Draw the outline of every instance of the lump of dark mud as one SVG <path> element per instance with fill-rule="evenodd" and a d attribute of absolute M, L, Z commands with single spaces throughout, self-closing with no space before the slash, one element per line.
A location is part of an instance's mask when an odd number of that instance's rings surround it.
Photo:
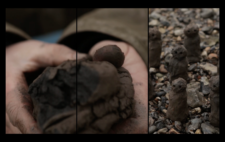
<path fill-rule="evenodd" d="M 126 119 L 133 113 L 133 100 L 134 90 L 130 73 L 125 68 L 121 67 L 117 68 L 112 64 L 106 61 L 92 61 L 90 57 L 89 57 L 78 60 L 69 60 L 56 67 L 47 67 L 43 73 L 29 86 L 29 93 L 31 96 L 33 102 L 34 108 L 33 114 L 39 126 L 44 133 L 89 133 L 93 134 L 98 133 L 108 133 L 110 129 L 113 125 L 121 120 Z"/>
<path fill-rule="evenodd" d="M 111 63 L 116 67 L 118 68 L 121 67 L 124 61 L 125 56 L 124 55 L 124 54 L 118 46 L 114 45 L 109 45 L 105 46 L 97 50 L 96 50 L 95 54 L 93 58 L 94 61 L 107 61 Z"/>

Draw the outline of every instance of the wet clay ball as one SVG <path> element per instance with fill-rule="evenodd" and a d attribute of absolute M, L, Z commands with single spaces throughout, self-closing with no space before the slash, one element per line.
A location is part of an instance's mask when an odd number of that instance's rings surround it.
<path fill-rule="evenodd" d="M 118 68 L 122 66 L 124 62 L 124 58 L 125 58 L 124 54 L 118 46 L 114 45 L 106 45 L 108 46 L 103 46 L 103 47 L 97 50 L 96 51 L 93 58 L 93 61 L 107 61 L 114 65 L 114 66 Z"/>

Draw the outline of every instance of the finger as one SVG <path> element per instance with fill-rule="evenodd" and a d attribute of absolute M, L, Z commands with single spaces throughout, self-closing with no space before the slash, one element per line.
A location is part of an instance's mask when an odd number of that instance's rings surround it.
<path fill-rule="evenodd" d="M 13 126 L 10 121 L 6 112 L 6 134 L 21 134 L 21 132 L 18 128 Z"/>
<path fill-rule="evenodd" d="M 30 96 L 27 92 L 28 87 L 27 86 L 25 82 L 23 77 L 20 77 L 16 76 L 14 77 L 18 80 L 12 80 L 11 78 L 7 78 L 7 84 L 10 80 L 11 84 L 11 85 L 6 88 L 6 112 L 12 125 L 15 127 L 16 127 L 23 133 L 41 133 L 40 129 L 38 128 L 37 124 L 32 115 L 33 105 L 32 107 L 32 102 Z"/>
<path fill-rule="evenodd" d="M 45 67 L 48 66 L 54 66 L 58 65 L 67 60 L 74 60 L 82 58 L 88 55 L 86 54 L 77 52 L 64 45 L 58 44 L 49 44 L 45 43 L 45 45 L 43 45 L 37 50 L 39 50 L 37 55 L 33 57 L 33 60 L 40 65 Z"/>

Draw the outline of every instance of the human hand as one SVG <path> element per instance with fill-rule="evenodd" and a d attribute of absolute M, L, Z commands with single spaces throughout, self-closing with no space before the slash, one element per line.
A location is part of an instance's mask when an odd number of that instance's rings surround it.
<path fill-rule="evenodd" d="M 135 103 L 134 108 L 134 112 L 132 116 L 120 123 L 112 127 L 110 133 L 136 134 L 141 133 L 141 134 L 146 133 L 148 133 L 148 114 L 147 110 L 148 104 L 148 72 L 147 68 L 144 63 L 144 62 L 139 55 L 132 46 L 124 42 L 120 42 L 108 40 L 106 40 L 98 43 L 94 45 L 91 49 L 89 53 L 92 57 L 94 55 L 96 50 L 104 46 L 109 45 L 117 45 L 121 49 L 125 56 L 124 64 L 121 66 L 123 67 L 129 71 L 133 80 L 134 90 L 135 93 L 134 96 Z"/>
<path fill-rule="evenodd" d="M 41 133 L 41 131 L 38 127 L 37 124 L 32 115 L 33 108 L 32 101 L 28 92 L 28 86 L 24 74 L 26 72 L 32 72 L 39 69 L 39 68 L 43 68 L 49 66 L 55 66 L 61 63 L 66 60 L 72 60 L 76 59 L 76 51 L 73 50 L 63 45 L 57 44 L 53 44 L 45 43 L 40 41 L 32 40 L 29 40 L 21 42 L 6 47 L 6 133 Z M 78 59 L 83 57 L 87 55 L 85 54 L 78 53 Z"/>

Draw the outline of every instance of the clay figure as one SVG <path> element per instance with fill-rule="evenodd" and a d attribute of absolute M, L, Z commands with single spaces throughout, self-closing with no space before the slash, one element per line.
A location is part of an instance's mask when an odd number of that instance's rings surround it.
<path fill-rule="evenodd" d="M 29 93 L 31 96 L 34 106 L 33 114 L 39 126 L 44 133 L 68 133 L 66 134 L 82 133 L 95 134 L 108 133 L 111 127 L 119 121 L 126 119 L 132 114 L 134 101 L 133 103 L 134 90 L 130 73 L 123 67 L 116 68 L 113 64 L 107 61 L 92 61 L 89 56 L 78 60 L 69 60 L 56 67 L 47 67 L 41 75 L 36 79 L 33 82 L 29 87 Z"/>
<path fill-rule="evenodd" d="M 219 65 L 220 67 L 219 63 L 220 65 L 220 60 L 219 55 L 220 57 L 219 52 L 220 51 L 217 52 L 218 58 L 217 70 L 218 76 L 220 72 L 219 69 L 220 69 Z"/>
<path fill-rule="evenodd" d="M 200 40 L 199 31 L 199 30 L 198 26 L 194 23 L 193 22 L 188 25 L 187 26 L 184 30 L 185 37 L 184 41 L 184 45 L 187 50 L 187 58 L 189 63 L 195 63 L 200 61 L 201 59 Z"/>
<path fill-rule="evenodd" d="M 220 118 L 219 114 L 220 112 L 219 101 L 220 103 L 219 98 L 219 76 L 212 76 L 210 80 L 210 89 L 211 87 L 210 97 L 211 113 L 210 112 L 209 120 L 212 125 L 216 127 L 219 127 L 220 121 L 219 116 Z"/>
<path fill-rule="evenodd" d="M 170 83 L 172 83 L 172 81 L 180 77 L 186 80 L 187 82 L 188 78 L 187 70 L 188 68 L 188 64 L 186 56 L 187 54 L 187 50 L 181 45 L 177 45 L 172 49 L 172 53 L 173 57 L 170 59 L 168 67 L 169 77 Z"/>
<path fill-rule="evenodd" d="M 170 92 L 169 93 L 169 104 L 166 116 L 170 119 L 174 121 L 178 121 L 185 122 L 187 117 L 188 117 L 189 113 L 187 101 L 187 95 L 186 88 L 187 84 L 185 80 L 182 78 L 178 78 L 172 82 L 172 88 Z"/>
<path fill-rule="evenodd" d="M 111 63 L 116 67 L 118 68 L 121 67 L 124 61 L 125 56 L 124 55 L 124 54 L 118 46 L 114 45 L 108 45 L 106 46 L 105 46 L 97 50 L 96 51 L 93 58 L 94 61 L 107 61 Z"/>
<path fill-rule="evenodd" d="M 160 59 L 162 44 L 161 37 L 161 33 L 157 30 L 159 29 L 154 28 L 150 28 L 149 31 L 149 67 L 153 67 L 158 68 L 160 65 Z"/>

